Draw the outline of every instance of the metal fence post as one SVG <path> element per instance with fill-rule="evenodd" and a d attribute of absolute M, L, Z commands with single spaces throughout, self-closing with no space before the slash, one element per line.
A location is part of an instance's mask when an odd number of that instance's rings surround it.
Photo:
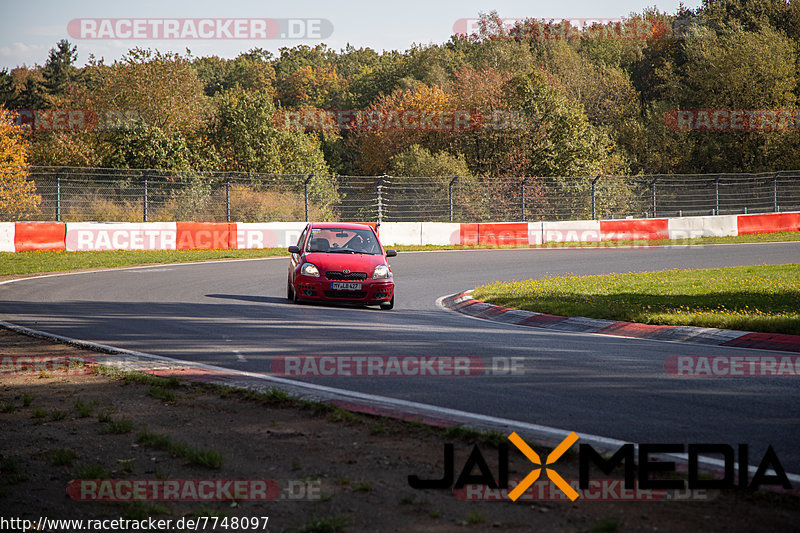
<path fill-rule="evenodd" d="M 656 183 L 660 176 L 656 176 L 653 180 L 651 187 L 652 191 L 652 217 L 656 219 L 657 211 L 657 206 L 656 201 L 657 203 L 656 190 Z"/>
<path fill-rule="evenodd" d="M 526 177 L 523 177 L 521 185 L 521 201 L 522 217 L 522 221 L 525 222 L 526 220 L 526 199 L 525 195 Z"/>
<path fill-rule="evenodd" d="M 719 215 L 720 214 L 719 203 L 719 183 L 721 178 L 722 177 L 718 176 L 715 179 L 715 209 L 714 213 L 715 215 Z"/>
<path fill-rule="evenodd" d="M 593 180 L 591 186 L 591 202 L 592 216 L 592 220 L 596 220 L 596 185 L 597 181 L 602 177 L 599 173 Z"/>
<path fill-rule="evenodd" d="M 230 176 L 226 176 L 225 186 L 226 198 L 226 222 L 229 223 L 231 222 L 230 195 Z"/>
<path fill-rule="evenodd" d="M 454 184 L 458 178 L 458 176 L 451 178 L 448 186 L 449 206 L 449 222 L 453 222 L 454 217 L 453 194 L 453 188 Z"/>
<path fill-rule="evenodd" d="M 310 180 L 313 178 L 314 174 L 310 174 L 304 181 L 304 205 L 305 221 L 308 222 L 309 220 L 309 199 L 308 188 Z"/>
<path fill-rule="evenodd" d="M 389 176 L 385 175 L 379 177 L 376 188 L 377 202 L 377 223 L 380 224 L 382 220 L 383 213 L 382 194 L 383 182 Z"/>
<path fill-rule="evenodd" d="M 143 222 L 148 222 L 148 178 L 149 172 L 146 172 L 144 176 L 143 187 Z"/>
<path fill-rule="evenodd" d="M 773 177 L 773 212 L 776 213 L 778 212 L 777 185 L 777 181 L 779 173 L 780 172 L 776 172 Z"/>
<path fill-rule="evenodd" d="M 59 170 L 56 179 L 56 221 L 59 222 L 61 221 L 61 176 L 65 170 L 63 168 Z"/>

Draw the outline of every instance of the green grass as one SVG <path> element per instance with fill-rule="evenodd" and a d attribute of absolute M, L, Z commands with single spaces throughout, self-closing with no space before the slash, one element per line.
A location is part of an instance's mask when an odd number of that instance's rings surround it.
<path fill-rule="evenodd" d="M 227 259 L 262 257 L 288 255 L 287 251 L 282 248 L 274 249 L 242 250 L 189 250 L 167 251 L 106 251 L 96 252 L 36 251 L 2 254 L 3 260 L 0 264 L 0 275 L 15 275 L 32 273 L 65 271 L 92 268 L 106 268 L 147 264 L 175 263 Z"/>
<path fill-rule="evenodd" d="M 97 405 L 97 401 L 92 401 L 86 402 L 79 398 L 74 401 L 74 408 L 79 418 L 83 418 L 90 417 L 92 414 L 94 409 Z"/>
<path fill-rule="evenodd" d="M 139 433 L 137 437 L 137 441 L 140 445 L 165 451 L 174 456 L 183 458 L 193 464 L 204 466 L 208 468 L 217 469 L 221 467 L 223 462 L 223 458 L 221 453 L 215 450 L 202 450 L 191 446 L 183 442 L 174 440 L 168 435 L 160 434 L 145 430 Z"/>
<path fill-rule="evenodd" d="M 176 401 L 177 397 L 176 393 L 173 390 L 159 386 L 151 386 L 148 391 L 148 395 L 154 398 L 167 402 L 172 403 Z"/>
<path fill-rule="evenodd" d="M 7 485 L 11 485 L 23 482 L 29 479 L 29 475 L 19 471 L 19 466 L 15 457 L 2 457 L 0 460 L 0 481 Z"/>
<path fill-rule="evenodd" d="M 567 276 L 508 283 L 494 283 L 476 288 L 472 295 L 477 299 L 508 307 L 565 316 L 579 316 L 655 324 L 686 325 L 775 333 L 800 334 L 800 264 L 788 264 L 694 270 L 673 270 L 657 272 L 600 275 L 596 276 Z"/>
<path fill-rule="evenodd" d="M 48 272 L 57 272 L 83 269 L 108 268 L 138 265 L 196 262 L 200 261 L 284 256 L 288 255 L 284 248 L 248 250 L 189 250 L 167 251 L 129 251 L 125 250 L 96 252 L 36 251 L 3 254 L 0 264 L 0 275 L 18 275 Z M 648 241 L 619 241 L 596 243 L 550 243 L 538 247 L 592 247 L 668 245 L 775 242 L 800 240 L 800 232 L 784 232 L 782 233 L 745 235 L 733 237 L 707 237 L 696 239 L 683 239 Z M 460 245 L 438 246 L 390 246 L 399 251 L 456 250 L 496 248 L 498 246 L 464 246 Z"/>
<path fill-rule="evenodd" d="M 53 466 L 70 466 L 78 456 L 74 450 L 61 448 L 50 450 L 45 454 Z"/>
<path fill-rule="evenodd" d="M 100 463 L 96 463 L 92 464 L 85 464 L 77 467 L 74 473 L 74 479 L 103 479 L 111 477 L 109 471 Z"/>
<path fill-rule="evenodd" d="M 133 421 L 125 418 L 118 418 L 116 419 L 111 419 L 104 423 L 100 430 L 100 433 L 107 434 L 123 434 L 131 432 L 134 426 Z"/>
<path fill-rule="evenodd" d="M 299 527 L 296 531 L 299 533 L 336 533 L 346 531 L 350 519 L 345 515 L 336 515 L 334 516 L 319 518 L 313 518 Z"/>

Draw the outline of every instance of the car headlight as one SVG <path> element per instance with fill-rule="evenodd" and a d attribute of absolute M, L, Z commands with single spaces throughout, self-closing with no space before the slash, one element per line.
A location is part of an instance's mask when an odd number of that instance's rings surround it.
<path fill-rule="evenodd" d="M 384 265 L 378 265 L 373 272 L 372 279 L 385 279 L 389 277 L 390 273 L 388 266 Z"/>
<path fill-rule="evenodd" d="M 314 277 L 319 277 L 320 275 L 318 268 L 314 264 L 310 263 L 304 263 L 299 271 L 303 275 Z"/>

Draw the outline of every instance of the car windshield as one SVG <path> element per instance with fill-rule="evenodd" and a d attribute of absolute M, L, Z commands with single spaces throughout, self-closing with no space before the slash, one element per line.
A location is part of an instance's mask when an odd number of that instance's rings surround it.
<path fill-rule="evenodd" d="M 381 253 L 380 247 L 374 234 L 371 230 L 361 229 L 321 228 L 313 228 L 306 248 L 307 252 L 344 253 L 377 255 Z"/>

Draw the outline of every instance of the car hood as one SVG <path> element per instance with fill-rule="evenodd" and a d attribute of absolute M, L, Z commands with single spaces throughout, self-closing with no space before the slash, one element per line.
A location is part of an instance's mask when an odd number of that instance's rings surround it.
<path fill-rule="evenodd" d="M 323 272 L 332 271 L 342 271 L 347 269 L 353 272 L 365 272 L 369 275 L 371 275 L 375 267 L 382 264 L 386 264 L 385 256 L 381 255 L 349 254 L 341 253 L 315 253 L 306 253 L 305 260 L 314 264 Z"/>

